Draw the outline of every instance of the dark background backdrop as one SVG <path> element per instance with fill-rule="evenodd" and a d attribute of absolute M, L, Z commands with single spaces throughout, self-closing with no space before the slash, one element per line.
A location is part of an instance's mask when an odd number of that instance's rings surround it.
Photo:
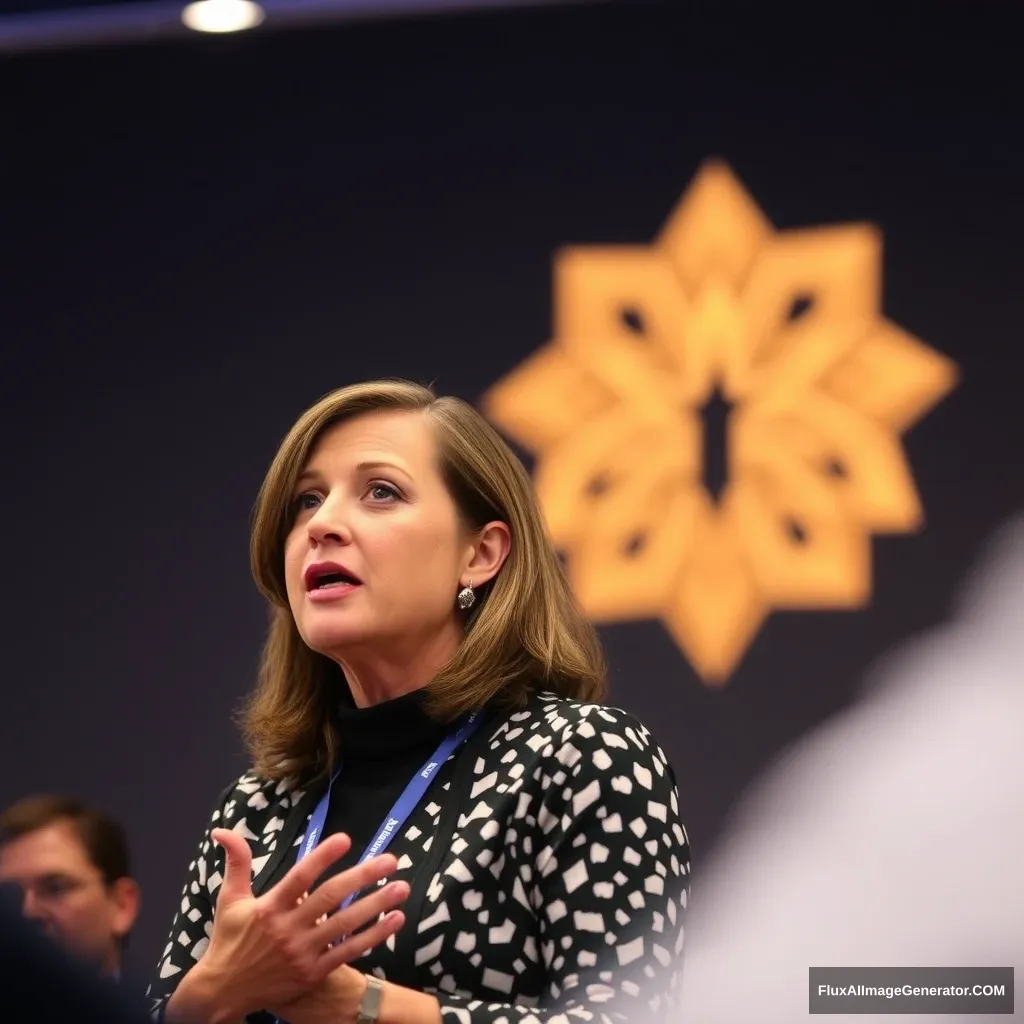
<path fill-rule="evenodd" d="M 725 689 L 706 690 L 658 624 L 606 628 L 614 700 L 651 723 L 677 769 L 698 874 L 734 800 L 782 746 L 849 702 L 871 663 L 897 642 L 941 619 L 955 585 L 991 530 L 1024 504 L 1022 382 L 1023 88 L 1011 5 L 932 3 L 824 8 L 808 17 L 770 5 L 637 3 L 395 21 L 325 30 L 23 57 L 0 63 L 1 422 L 6 496 L 0 507 L 6 602 L 0 738 L 0 806 L 32 790 L 72 791 L 109 808 L 129 825 L 146 902 L 132 957 L 143 972 L 156 960 L 194 846 L 216 794 L 246 763 L 230 715 L 253 677 L 265 616 L 246 569 L 250 503 L 279 440 L 300 410 L 335 385 L 387 374 L 423 379 L 472 400 L 547 339 L 551 314 L 550 257 L 563 244 L 649 242 L 705 157 L 723 156 L 778 228 L 867 219 L 885 231 L 885 314 L 961 365 L 963 383 L 905 438 L 929 523 L 922 534 L 876 541 L 874 604 L 862 613 L 773 615 Z"/>

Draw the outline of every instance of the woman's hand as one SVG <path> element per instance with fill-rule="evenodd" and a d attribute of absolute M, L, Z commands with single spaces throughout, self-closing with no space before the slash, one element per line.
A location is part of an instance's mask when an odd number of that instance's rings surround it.
<path fill-rule="evenodd" d="M 269 1005 L 265 1008 L 287 1024 L 354 1024 L 359 1006 L 367 988 L 366 975 L 346 964 L 335 970 L 318 985 L 306 992 L 297 999 L 281 1005 Z"/>
<path fill-rule="evenodd" d="M 202 959 L 183 979 L 168 1005 L 168 1020 L 234 1021 L 265 1007 L 287 1004 L 325 980 L 335 969 L 359 957 L 402 927 L 405 915 L 392 909 L 408 898 L 408 883 L 394 882 L 352 902 L 344 911 L 336 911 L 342 900 L 392 873 L 398 864 L 391 854 L 372 858 L 333 877 L 310 894 L 311 887 L 330 865 L 348 852 L 352 842 L 342 833 L 325 839 L 266 894 L 255 898 L 251 888 L 251 853 L 245 839 L 233 832 L 218 828 L 211 837 L 226 850 L 225 874 L 218 896 L 210 944 Z"/>
<path fill-rule="evenodd" d="M 365 975 L 349 966 L 343 966 L 336 969 L 320 984 L 293 1002 L 280 1006 L 267 1008 L 289 1024 L 354 1024 L 368 983 Z M 382 991 L 378 1020 L 379 1024 L 442 1024 L 441 1008 L 437 998 L 422 992 L 384 981 Z"/>

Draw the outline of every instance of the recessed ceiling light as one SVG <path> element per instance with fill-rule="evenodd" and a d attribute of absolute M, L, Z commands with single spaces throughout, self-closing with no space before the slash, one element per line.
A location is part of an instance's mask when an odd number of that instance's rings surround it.
<path fill-rule="evenodd" d="M 265 14 L 259 4 L 248 0 L 196 0 L 185 7 L 182 13 L 182 21 L 187 27 L 196 31 L 211 33 L 228 33 L 252 28 L 258 25 L 264 20 Z"/>

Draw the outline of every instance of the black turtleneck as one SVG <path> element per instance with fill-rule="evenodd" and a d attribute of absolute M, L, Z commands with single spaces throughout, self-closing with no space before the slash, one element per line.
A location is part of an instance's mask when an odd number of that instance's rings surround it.
<path fill-rule="evenodd" d="M 323 875 L 323 879 L 354 866 L 412 777 L 428 760 L 447 734 L 449 727 L 431 720 L 424 711 L 424 694 L 419 690 L 367 708 L 356 708 L 347 687 L 342 685 L 343 695 L 336 708 L 336 724 L 342 767 L 333 785 L 323 836 L 345 831 L 353 841 L 349 852 Z M 278 864 L 267 883 L 267 888 L 277 883 L 295 863 L 296 850 L 291 850 Z"/>

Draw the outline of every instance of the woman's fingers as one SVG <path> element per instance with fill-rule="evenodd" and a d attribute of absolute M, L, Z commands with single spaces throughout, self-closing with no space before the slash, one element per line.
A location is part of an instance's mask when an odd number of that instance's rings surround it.
<path fill-rule="evenodd" d="M 402 911 L 396 910 L 391 912 L 374 924 L 362 931 L 348 937 L 323 953 L 318 963 L 318 969 L 327 974 L 344 964 L 352 963 L 367 951 L 379 945 L 402 927 L 405 922 L 405 916 Z"/>
<path fill-rule="evenodd" d="M 393 873 L 397 868 L 397 860 L 392 854 L 385 854 L 371 858 L 329 879 L 305 899 L 294 912 L 305 925 L 311 925 L 325 914 L 333 914 L 346 897 L 353 893 L 357 893 Z"/>
<path fill-rule="evenodd" d="M 345 833 L 336 833 L 326 838 L 288 872 L 268 895 L 276 906 L 282 910 L 291 910 L 303 896 L 312 889 L 315 882 L 332 864 L 347 853 L 351 847 L 351 839 Z"/>
<path fill-rule="evenodd" d="M 218 910 L 232 902 L 252 896 L 251 881 L 251 867 L 252 859 L 250 847 L 244 837 L 226 829 L 214 829 L 211 834 L 212 840 L 225 850 L 225 867 L 223 880 L 218 895 Z"/>
<path fill-rule="evenodd" d="M 367 923 L 396 908 L 408 898 L 410 888 L 407 882 L 393 882 L 374 891 L 355 901 L 348 907 L 331 915 L 320 925 L 314 929 L 316 943 L 332 943 L 355 933 Z"/>

